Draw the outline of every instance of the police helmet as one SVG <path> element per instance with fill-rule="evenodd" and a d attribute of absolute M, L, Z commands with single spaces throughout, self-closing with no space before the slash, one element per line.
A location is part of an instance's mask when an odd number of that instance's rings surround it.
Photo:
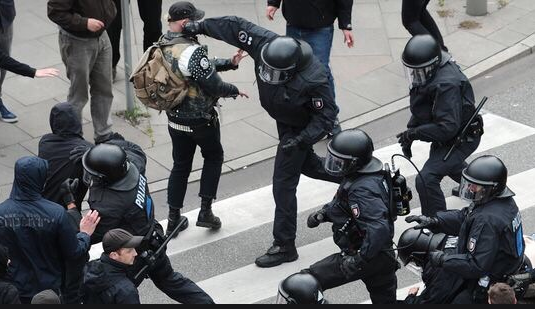
<path fill-rule="evenodd" d="M 327 173 L 334 176 L 345 176 L 354 173 L 374 173 L 380 171 L 383 167 L 381 161 L 373 156 L 374 147 L 371 139 L 364 131 L 357 129 L 350 129 L 341 132 L 334 136 L 328 145 L 328 152 L 325 159 L 324 167 Z"/>
<path fill-rule="evenodd" d="M 409 40 L 404 49 L 402 56 L 402 61 L 405 67 L 410 87 L 423 86 L 432 78 L 440 66 L 442 57 L 442 51 L 440 46 L 436 40 L 430 35 L 416 35 Z"/>
<path fill-rule="evenodd" d="M 507 178 L 507 169 L 502 161 L 497 157 L 489 155 L 485 155 L 477 158 L 470 163 L 462 172 L 462 176 L 459 191 L 459 195 L 462 199 L 479 204 L 485 203 L 495 198 L 502 198 L 514 196 L 514 193 L 506 186 Z"/>
<path fill-rule="evenodd" d="M 139 178 L 139 172 L 135 166 L 128 161 L 126 152 L 120 147 L 116 145 L 102 143 L 93 147 L 83 155 L 82 162 L 84 170 L 83 179 L 84 183 L 89 186 L 102 186 L 119 191 L 127 191 L 132 189 L 137 185 Z"/>
<path fill-rule="evenodd" d="M 434 234 L 427 230 L 409 228 L 403 232 L 398 241 L 398 256 L 405 266 L 411 262 L 422 268 L 426 261 L 421 259 L 421 256 L 436 250 L 440 250 L 443 242 L 447 235 L 440 233 Z M 412 255 L 417 252 L 421 254 L 418 255 Z"/>
<path fill-rule="evenodd" d="M 277 304 L 325 304 L 327 303 L 323 296 L 322 288 L 317 280 L 312 274 L 301 272 L 289 276 L 280 283 L 278 289 Z"/>
<path fill-rule="evenodd" d="M 305 68 L 311 63 L 313 51 L 309 44 L 303 41 L 286 36 L 280 36 L 263 46 L 261 52 L 261 64 L 259 68 L 259 75 L 261 80 L 269 84 L 279 85 L 285 83 L 291 79 L 296 72 Z"/>

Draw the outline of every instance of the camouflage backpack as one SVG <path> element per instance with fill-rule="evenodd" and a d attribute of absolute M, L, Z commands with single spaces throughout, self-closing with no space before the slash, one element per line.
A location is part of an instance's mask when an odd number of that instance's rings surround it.
<path fill-rule="evenodd" d="M 189 86 L 187 80 L 180 74 L 173 72 L 171 66 L 164 57 L 162 47 L 172 45 L 183 42 L 180 38 L 164 43 L 160 41 L 149 48 L 143 55 L 130 77 L 130 81 L 133 82 L 135 95 L 147 107 L 161 111 L 171 110 L 181 103 L 187 95 L 189 90 Z"/>

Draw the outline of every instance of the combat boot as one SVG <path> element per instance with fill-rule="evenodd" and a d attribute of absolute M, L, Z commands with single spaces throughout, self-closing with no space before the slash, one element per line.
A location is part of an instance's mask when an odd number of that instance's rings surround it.
<path fill-rule="evenodd" d="M 281 246 L 275 244 L 271 247 L 270 247 L 266 253 L 255 260 L 255 264 L 259 267 L 263 268 L 267 268 L 277 266 L 283 263 L 292 262 L 298 259 L 298 254 L 296 248 L 294 244 L 289 244 Z"/>
<path fill-rule="evenodd" d="M 181 227 L 178 232 L 184 231 L 189 225 L 187 217 L 183 216 L 181 216 L 181 209 L 179 208 L 174 208 L 170 207 L 169 210 L 168 218 L 168 222 L 166 232 L 166 236 L 170 235 L 174 230 L 176 228 L 180 221 L 181 217 L 184 217 L 186 221 L 185 222 Z M 173 238 L 177 238 L 178 234 L 179 233 L 175 234 Z"/>
<path fill-rule="evenodd" d="M 196 225 L 202 227 L 214 229 L 218 229 L 221 228 L 221 222 L 219 218 L 213 214 L 211 205 L 212 203 L 212 199 L 203 199 L 201 202 L 201 208 L 198 217 Z"/>

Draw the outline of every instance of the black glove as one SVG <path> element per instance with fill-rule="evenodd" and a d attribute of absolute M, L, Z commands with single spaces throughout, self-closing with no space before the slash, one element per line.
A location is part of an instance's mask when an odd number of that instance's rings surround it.
<path fill-rule="evenodd" d="M 359 253 L 355 254 L 357 255 L 347 255 L 342 257 L 342 260 L 340 265 L 340 269 L 344 276 L 348 279 L 352 278 L 357 273 L 362 270 L 363 267 L 366 263 Z"/>
<path fill-rule="evenodd" d="M 70 155 L 69 157 L 70 161 L 74 163 L 74 164 L 78 163 L 86 152 L 88 150 L 92 147 L 88 146 L 78 146 L 74 148 L 74 149 L 70 151 Z"/>
<path fill-rule="evenodd" d="M 508 285 L 510 285 L 515 291 L 525 289 L 526 287 L 534 282 L 534 276 L 533 269 L 532 271 L 520 274 L 510 276 L 507 280 Z"/>
<path fill-rule="evenodd" d="M 288 138 L 285 143 L 281 146 L 282 151 L 286 153 L 290 153 L 291 152 L 295 149 L 300 148 L 303 146 L 302 143 L 302 137 L 298 136 L 290 138 Z"/>
<path fill-rule="evenodd" d="M 398 143 L 403 147 L 410 147 L 415 139 L 416 137 L 416 133 L 414 129 L 409 129 L 405 131 L 396 135 L 396 136 L 398 139 Z"/>
<path fill-rule="evenodd" d="M 74 179 L 68 178 L 60 185 L 60 193 L 62 197 L 63 205 L 66 206 L 70 204 L 71 203 L 75 203 L 75 199 L 74 194 L 78 187 L 79 181 L 78 179 Z"/>
<path fill-rule="evenodd" d="M 189 36 L 193 36 L 201 34 L 205 34 L 204 27 L 204 26 L 201 22 L 195 21 L 188 21 L 184 26 L 182 30 L 182 34 Z"/>
<path fill-rule="evenodd" d="M 434 251 L 429 254 L 429 259 L 432 266 L 437 267 L 442 267 L 444 260 L 445 253 L 442 251 Z"/>
<path fill-rule="evenodd" d="M 429 217 L 421 215 L 420 216 L 416 216 L 412 215 L 414 216 L 409 216 L 404 219 L 408 223 L 416 222 L 419 224 L 415 226 L 414 225 L 414 229 L 418 229 L 431 228 L 436 227 L 438 224 L 438 219 L 434 217 Z"/>
<path fill-rule="evenodd" d="M 322 223 L 325 222 L 325 211 L 322 209 L 309 215 L 308 219 L 307 220 L 307 224 L 308 228 L 315 228 L 319 226 L 321 222 Z"/>

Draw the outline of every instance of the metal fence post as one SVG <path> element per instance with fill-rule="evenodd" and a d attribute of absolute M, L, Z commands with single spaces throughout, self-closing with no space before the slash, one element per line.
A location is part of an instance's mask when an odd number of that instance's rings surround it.
<path fill-rule="evenodd" d="M 487 0 L 467 0 L 466 3 L 466 12 L 468 15 L 475 16 L 482 16 L 487 14 Z"/>
<path fill-rule="evenodd" d="M 127 111 L 133 111 L 135 106 L 134 103 L 133 91 L 133 87 L 129 80 L 130 76 L 132 72 L 132 56 L 131 45 L 130 6 L 129 0 L 121 0 L 121 6 L 123 37 L 123 44 L 124 50 L 123 54 L 125 77 L 125 85 L 126 103 Z"/>

